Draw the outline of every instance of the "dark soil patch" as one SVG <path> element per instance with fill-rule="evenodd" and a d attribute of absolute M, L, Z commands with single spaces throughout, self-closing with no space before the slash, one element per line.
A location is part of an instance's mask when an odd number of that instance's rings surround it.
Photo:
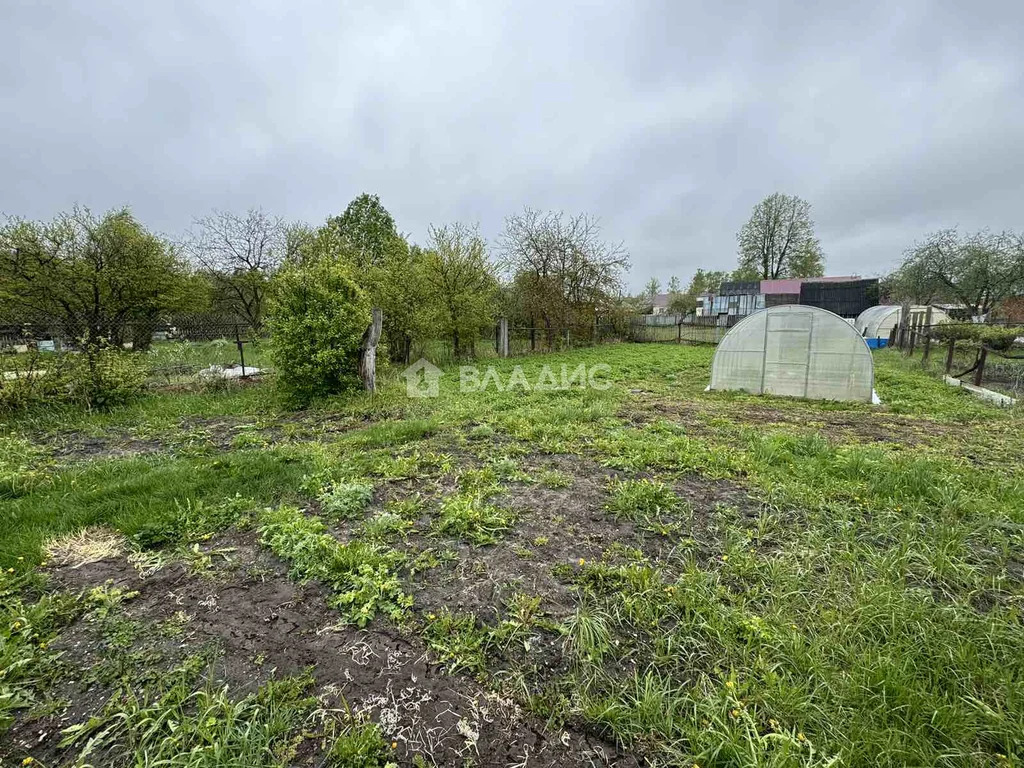
<path fill-rule="evenodd" d="M 634 766 L 638 764 L 603 741 L 576 731 L 550 733 L 509 699 L 487 691 L 467 678 L 450 675 L 429 660 L 420 639 L 379 623 L 365 630 L 338 625 L 338 615 L 327 606 L 324 592 L 315 585 L 298 585 L 288 580 L 284 566 L 246 535 L 234 535 L 211 542 L 204 550 L 227 554 L 228 561 L 215 554 L 212 568 L 197 574 L 177 562 L 144 577 L 122 557 L 74 569 L 62 568 L 52 574 L 62 587 L 76 592 L 109 582 L 139 594 L 123 604 L 124 618 L 150 629 L 177 622 L 181 631 L 174 635 L 147 633 L 148 641 L 139 640 L 148 674 L 157 674 L 201 647 L 217 647 L 217 661 L 211 673 L 239 696 L 274 676 L 293 674 L 312 668 L 319 696 L 330 706 L 341 706 L 343 697 L 353 712 L 365 714 L 378 723 L 386 739 L 396 741 L 395 759 L 402 765 L 410 764 L 414 754 L 422 754 L 431 765 L 460 766 L 470 757 L 475 765 L 585 766 L 598 765 Z M 20 721 L 8 735 L 9 748 L 0 746 L 0 755 L 30 755 L 49 767 L 64 764 L 72 758 L 57 746 L 61 730 L 100 710 L 111 690 L 90 680 L 89 671 L 102 664 L 109 651 L 107 641 L 94 625 L 83 619 L 72 626 L 55 645 L 74 672 L 60 691 L 70 700 L 66 709 L 32 722 Z M 298 765 L 317 765 L 320 757 L 308 754 Z"/>

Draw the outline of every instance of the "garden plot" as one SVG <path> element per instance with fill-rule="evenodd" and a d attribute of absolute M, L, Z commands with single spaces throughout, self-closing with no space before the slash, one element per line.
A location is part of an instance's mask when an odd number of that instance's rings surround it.
<path fill-rule="evenodd" d="M 623 345 L 525 361 L 524 365 L 609 362 L 613 386 L 605 391 L 461 393 L 447 383 L 436 400 L 410 402 L 400 387 L 324 404 L 317 411 L 287 413 L 260 386 L 217 393 L 158 395 L 120 412 L 9 422 L 0 444 L 3 592 L 0 757 L 13 763 L 124 765 L 167 759 L 171 765 L 460 766 L 1012 764 L 1024 756 L 1024 634 L 1021 630 L 1024 433 L 1018 412 L 987 408 L 881 351 L 875 357 L 882 408 L 706 393 L 710 350 L 660 345 Z"/>

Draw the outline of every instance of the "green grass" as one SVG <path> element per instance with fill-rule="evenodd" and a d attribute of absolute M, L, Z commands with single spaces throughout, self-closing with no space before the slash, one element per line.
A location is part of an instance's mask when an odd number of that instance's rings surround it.
<path fill-rule="evenodd" d="M 71 465 L 49 455 L 47 439 L 66 430 L 188 436 L 191 421 L 229 417 L 263 425 L 286 417 L 268 388 L 153 396 L 108 414 L 28 414 L 0 424 L 0 565 L 24 579 L 48 538 L 92 525 L 107 525 L 150 547 L 197 540 L 248 520 L 267 547 L 289 563 L 294 579 L 323 581 L 344 618 L 358 625 L 387 620 L 419 628 L 429 649 L 451 672 L 485 679 L 552 724 L 581 724 L 657 765 L 790 766 L 1016 765 L 1024 758 L 1024 592 L 1020 554 L 1024 549 L 1024 412 L 987 406 L 888 349 L 875 354 L 877 387 L 884 407 L 705 392 L 713 349 L 665 344 L 623 345 L 492 362 L 505 379 L 518 364 L 532 382 L 544 366 L 609 364 L 609 390 L 458 392 L 456 370 L 447 371 L 437 400 L 407 400 L 401 382 L 387 379 L 380 393 L 326 401 L 304 416 L 343 420 L 349 428 L 292 444 L 253 440 L 195 455 L 169 450 L 142 458 L 107 458 Z M 674 544 L 658 559 L 608 540 L 604 556 L 555 566 L 573 604 L 556 626 L 543 619 L 546 595 L 522 595 L 485 611 L 421 615 L 408 596 L 419 571 L 454 566 L 415 542 L 425 531 L 488 548 L 537 520 L 501 507 L 501 495 L 514 486 L 579 487 L 570 468 L 525 474 L 538 454 L 570 454 L 621 472 L 589 514 L 627 521 Z M 34 696 L 51 674 L 44 653 L 9 632 L 0 649 L 25 676 L 0 685 L 0 719 L 5 695 Z M 275 718 L 249 701 L 233 724 L 253 728 L 253 745 L 275 744 Z M 716 503 L 675 493 L 693 474 L 730 492 Z M 67 619 L 61 604 L 40 604 L 40 637 L 54 637 Z M 347 731 L 355 753 L 387 757 L 372 729 Z M 539 665 L 529 648 L 541 636 L 566 664 Z M 201 686 L 189 683 L 176 695 L 194 711 Z M 529 533 L 539 556 L 549 557 L 549 538 Z M 119 738 L 136 750 L 139 736 L 126 724 Z M 249 754 L 225 733 L 226 754 Z M 234 707 L 212 691 L 203 706 Z M 302 508 L 320 497 L 324 519 Z M 29 615 L 35 603 L 22 599 L 13 610 Z M 503 550 L 475 549 L 474 558 Z"/>

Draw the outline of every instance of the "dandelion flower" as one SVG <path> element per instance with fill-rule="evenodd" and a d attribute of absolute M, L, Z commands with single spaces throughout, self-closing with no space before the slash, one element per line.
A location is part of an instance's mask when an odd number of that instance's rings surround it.
<path fill-rule="evenodd" d="M 580 558 L 578 562 L 579 566 L 584 566 L 586 561 L 585 560 L 584 558 Z"/>

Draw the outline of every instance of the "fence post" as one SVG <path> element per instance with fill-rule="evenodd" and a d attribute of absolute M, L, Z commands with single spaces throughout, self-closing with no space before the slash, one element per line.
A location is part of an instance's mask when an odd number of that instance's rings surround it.
<path fill-rule="evenodd" d="M 508 319 L 505 317 L 500 317 L 498 327 L 498 341 L 499 347 L 498 352 L 499 356 L 504 358 L 509 356 L 509 336 Z"/>
<path fill-rule="evenodd" d="M 241 371 L 242 378 L 246 377 L 243 343 L 240 337 L 238 324 L 236 323 L 234 326 L 236 345 L 240 355 Z"/>
<path fill-rule="evenodd" d="M 982 386 L 984 367 L 985 367 L 988 350 L 984 345 L 982 345 L 977 364 L 974 377 L 974 382 L 975 386 Z"/>
<path fill-rule="evenodd" d="M 931 337 L 932 313 L 932 308 L 930 304 L 927 307 L 925 318 L 925 332 L 922 362 L 922 367 L 926 366 L 930 355 Z"/>
<path fill-rule="evenodd" d="M 376 392 L 376 348 L 380 338 L 382 327 L 382 309 L 373 307 L 370 325 L 364 333 L 359 364 L 359 372 L 365 388 L 368 392 Z"/>
<path fill-rule="evenodd" d="M 950 338 L 946 357 L 945 368 L 945 374 L 949 375 L 952 369 L 954 359 L 956 339 L 954 338 Z"/>
<path fill-rule="evenodd" d="M 568 325 L 565 330 L 565 348 L 568 350 L 570 347 L 570 330 Z"/>
<path fill-rule="evenodd" d="M 909 321 L 910 309 L 909 303 L 904 302 L 901 307 L 899 325 L 898 346 L 901 350 L 905 349 L 908 340 L 907 335 Z"/>

